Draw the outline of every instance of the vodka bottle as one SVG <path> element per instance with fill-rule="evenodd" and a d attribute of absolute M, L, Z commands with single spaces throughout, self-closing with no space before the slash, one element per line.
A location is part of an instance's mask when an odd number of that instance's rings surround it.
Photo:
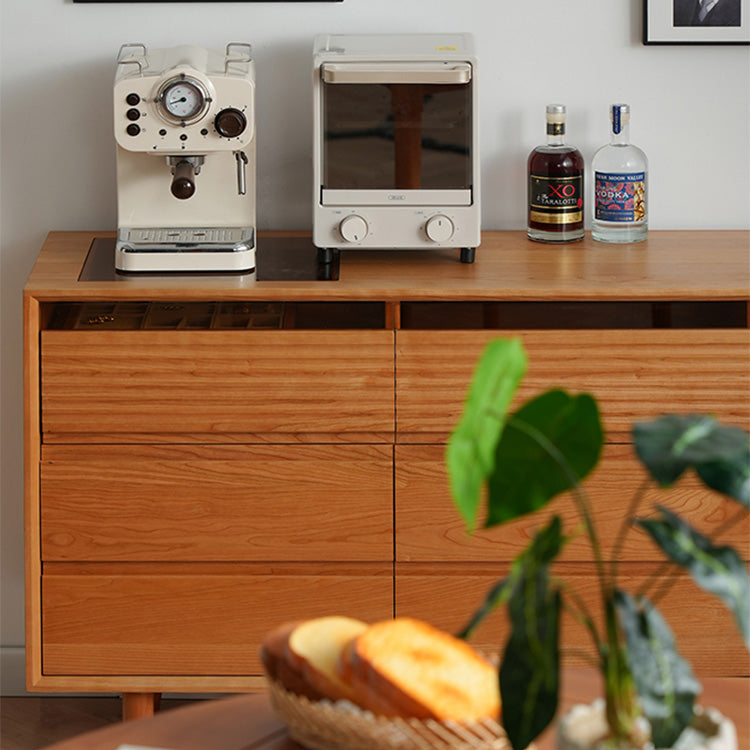
<path fill-rule="evenodd" d="M 611 130 L 610 143 L 602 147 L 595 153 L 592 164 L 594 191 L 594 209 L 592 223 L 592 236 L 595 240 L 612 243 L 627 243 L 638 242 L 646 239 L 648 230 L 647 197 L 648 163 L 643 151 L 629 142 L 629 129 L 630 109 L 628 104 L 613 104 L 610 108 Z"/>
<path fill-rule="evenodd" d="M 584 235 L 583 195 L 584 191 L 584 159 L 576 148 L 565 143 L 565 126 L 566 110 L 564 105 L 554 104 L 546 106 L 547 133 L 547 143 L 534 149 L 528 158 L 528 237 L 537 242 L 564 243 L 582 239 Z"/>

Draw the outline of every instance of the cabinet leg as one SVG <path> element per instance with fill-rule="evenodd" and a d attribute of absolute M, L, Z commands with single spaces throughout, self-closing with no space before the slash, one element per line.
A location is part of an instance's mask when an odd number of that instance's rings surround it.
<path fill-rule="evenodd" d="M 161 695 L 160 693 L 123 693 L 122 698 L 122 717 L 124 721 L 152 716 L 159 706 Z"/>

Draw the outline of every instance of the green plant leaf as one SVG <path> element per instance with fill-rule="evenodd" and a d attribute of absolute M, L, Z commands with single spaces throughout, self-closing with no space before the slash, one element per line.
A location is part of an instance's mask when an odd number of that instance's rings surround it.
<path fill-rule="evenodd" d="M 702 589 L 719 597 L 732 612 L 748 649 L 750 649 L 750 578 L 746 567 L 738 553 L 729 546 L 715 546 L 710 540 L 679 517 L 665 508 L 659 507 L 661 519 L 637 519 L 636 523 L 648 533 L 669 559 L 688 570 L 694 580 Z"/>
<path fill-rule="evenodd" d="M 711 417 L 698 415 L 666 415 L 650 422 L 636 424 L 633 429 L 633 437 L 637 455 L 654 479 L 663 486 L 670 486 L 689 468 L 694 468 L 702 480 L 707 486 L 740 502 L 746 507 L 750 507 L 750 449 L 748 445 L 748 436 L 742 429 L 721 425 Z"/>
<path fill-rule="evenodd" d="M 476 528 L 482 485 L 493 469 L 495 447 L 503 430 L 506 414 L 518 386 L 526 371 L 527 358 L 520 339 L 496 339 L 487 346 L 474 372 L 461 419 L 450 436 L 446 450 L 446 462 L 453 500 L 469 530 Z"/>
<path fill-rule="evenodd" d="M 645 714 L 651 725 L 653 742 L 656 747 L 672 747 L 683 730 L 692 721 L 695 701 L 701 687 L 694 677 L 690 666 L 677 652 L 672 632 L 660 614 L 647 599 L 641 597 L 637 601 L 626 592 L 618 590 L 615 594 L 615 603 L 620 624 L 625 635 L 628 663 Z"/>
<path fill-rule="evenodd" d="M 548 566 L 560 551 L 564 542 L 559 518 L 555 516 L 546 528 L 537 533 L 528 547 L 516 560 L 513 567 L 517 579 L 508 603 L 511 626 L 511 634 L 505 647 L 499 674 L 503 725 L 514 750 L 526 748 L 550 723 L 555 715 L 558 703 L 560 658 L 559 649 L 559 621 L 561 606 L 561 595 L 558 589 L 550 587 Z"/>
<path fill-rule="evenodd" d="M 498 607 L 507 603 L 514 584 L 514 578 L 510 577 L 502 579 L 493 585 L 486 595 L 484 600 L 474 613 L 468 622 L 457 635 L 457 637 L 465 640 L 470 638 L 476 629 L 484 619 L 488 615 Z"/>
<path fill-rule="evenodd" d="M 603 442 L 603 433 L 596 401 L 588 394 L 571 395 L 561 390 L 550 390 L 529 401 L 510 418 L 497 446 L 494 469 L 489 479 L 488 511 L 485 526 L 500 524 L 541 508 L 557 495 L 572 488 L 586 477 L 598 462 Z"/>

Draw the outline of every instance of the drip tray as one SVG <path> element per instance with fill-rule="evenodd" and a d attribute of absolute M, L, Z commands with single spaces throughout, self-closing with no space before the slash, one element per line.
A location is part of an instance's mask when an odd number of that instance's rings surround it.
<path fill-rule="evenodd" d="M 173 272 L 167 273 L 159 272 L 127 273 L 118 271 L 115 267 L 115 238 L 94 238 L 78 280 L 84 282 L 119 281 L 142 277 L 157 277 L 173 279 L 182 276 L 190 277 L 203 276 L 214 278 L 218 276 L 247 277 L 260 281 L 336 281 L 339 277 L 339 253 L 334 252 L 329 263 L 321 262 L 318 248 L 313 245 L 310 237 L 259 237 L 256 250 L 256 269 L 251 272 L 237 273 Z"/>

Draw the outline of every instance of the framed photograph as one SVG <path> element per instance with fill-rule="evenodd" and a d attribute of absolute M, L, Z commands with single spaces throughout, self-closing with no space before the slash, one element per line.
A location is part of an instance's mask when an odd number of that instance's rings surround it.
<path fill-rule="evenodd" d="M 750 44 L 750 0 L 644 0 L 643 44 Z"/>

